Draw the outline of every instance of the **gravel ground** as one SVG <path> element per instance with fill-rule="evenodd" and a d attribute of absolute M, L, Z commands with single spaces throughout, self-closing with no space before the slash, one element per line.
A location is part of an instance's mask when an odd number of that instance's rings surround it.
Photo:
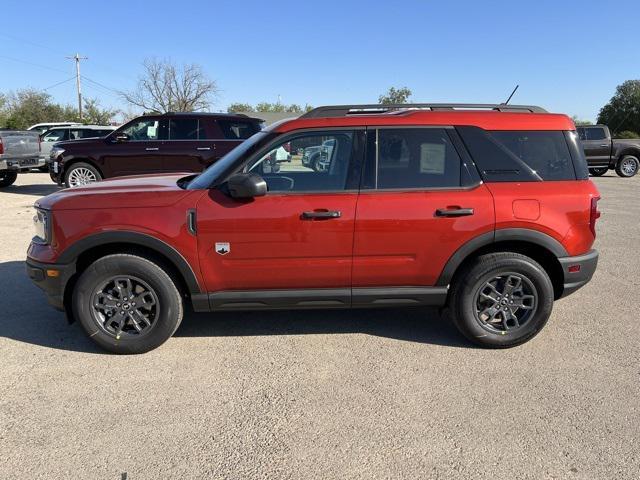
<path fill-rule="evenodd" d="M 539 336 L 521 347 L 503 351 L 481 350 L 466 343 L 451 326 L 430 310 L 406 310 L 200 314 L 189 314 L 174 337 L 160 348 L 145 355 L 121 357 L 102 353 L 85 337 L 78 324 L 67 325 L 62 314 L 48 307 L 44 296 L 25 276 L 23 262 L 31 235 L 32 203 L 39 197 L 55 190 L 46 174 L 21 174 L 15 186 L 0 190 L 0 224 L 0 478 L 98 478 L 102 479 L 213 478 L 343 478 L 636 479 L 640 477 L 640 367 L 639 363 L 640 277 L 640 176 L 629 180 L 611 174 L 595 180 L 603 196 L 598 242 L 602 259 L 593 281 L 577 293 L 557 303 L 549 323 Z"/>

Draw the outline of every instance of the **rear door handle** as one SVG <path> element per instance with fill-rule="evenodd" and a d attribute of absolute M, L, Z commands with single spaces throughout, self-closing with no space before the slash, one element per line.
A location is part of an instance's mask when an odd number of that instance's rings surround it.
<path fill-rule="evenodd" d="M 601 144 L 600 147 L 609 147 L 609 144 Z"/>
<path fill-rule="evenodd" d="M 144 149 L 147 151 L 157 151 L 160 149 L 157 147 L 149 147 Z"/>
<path fill-rule="evenodd" d="M 326 219 L 341 218 L 341 211 L 318 210 L 313 211 L 307 211 L 302 213 L 302 219 Z"/>
<path fill-rule="evenodd" d="M 475 210 L 472 208 L 442 208 L 436 210 L 436 217 L 457 217 L 473 215 Z"/>
<path fill-rule="evenodd" d="M 211 147 L 197 147 L 197 150 L 200 151 L 210 151 L 211 149 Z"/>

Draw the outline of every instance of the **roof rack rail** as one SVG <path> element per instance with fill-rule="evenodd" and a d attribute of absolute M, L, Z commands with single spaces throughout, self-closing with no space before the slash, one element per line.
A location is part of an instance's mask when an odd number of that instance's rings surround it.
<path fill-rule="evenodd" d="M 506 112 L 547 113 L 546 110 L 538 106 L 521 105 L 493 104 L 423 103 L 413 103 L 411 104 L 378 104 L 344 105 L 326 106 L 318 107 L 302 115 L 300 118 L 341 117 L 351 115 L 360 115 L 389 113 L 394 111 L 411 110 L 422 110 L 422 109 L 434 111 L 443 110 L 492 110 Z"/>

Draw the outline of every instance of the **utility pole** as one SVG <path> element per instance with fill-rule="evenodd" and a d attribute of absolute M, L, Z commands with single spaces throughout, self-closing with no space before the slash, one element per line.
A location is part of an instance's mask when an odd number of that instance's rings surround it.
<path fill-rule="evenodd" d="M 85 60 L 89 57 L 82 57 L 77 53 L 72 57 L 67 57 L 65 58 L 75 60 L 76 64 L 76 78 L 78 101 L 78 111 L 80 120 L 82 120 L 82 100 L 81 87 L 80 64 L 80 60 Z"/>

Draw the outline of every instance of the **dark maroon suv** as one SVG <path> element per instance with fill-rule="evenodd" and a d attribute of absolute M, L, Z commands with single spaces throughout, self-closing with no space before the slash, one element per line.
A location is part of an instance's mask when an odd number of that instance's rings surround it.
<path fill-rule="evenodd" d="M 106 137 L 60 142 L 53 146 L 50 157 L 50 173 L 53 180 L 68 187 L 82 185 L 108 178 L 128 175 L 171 172 L 200 172 L 220 158 L 246 139 L 261 130 L 262 120 L 239 114 L 205 113 L 169 113 L 141 116 L 125 124 Z"/>

